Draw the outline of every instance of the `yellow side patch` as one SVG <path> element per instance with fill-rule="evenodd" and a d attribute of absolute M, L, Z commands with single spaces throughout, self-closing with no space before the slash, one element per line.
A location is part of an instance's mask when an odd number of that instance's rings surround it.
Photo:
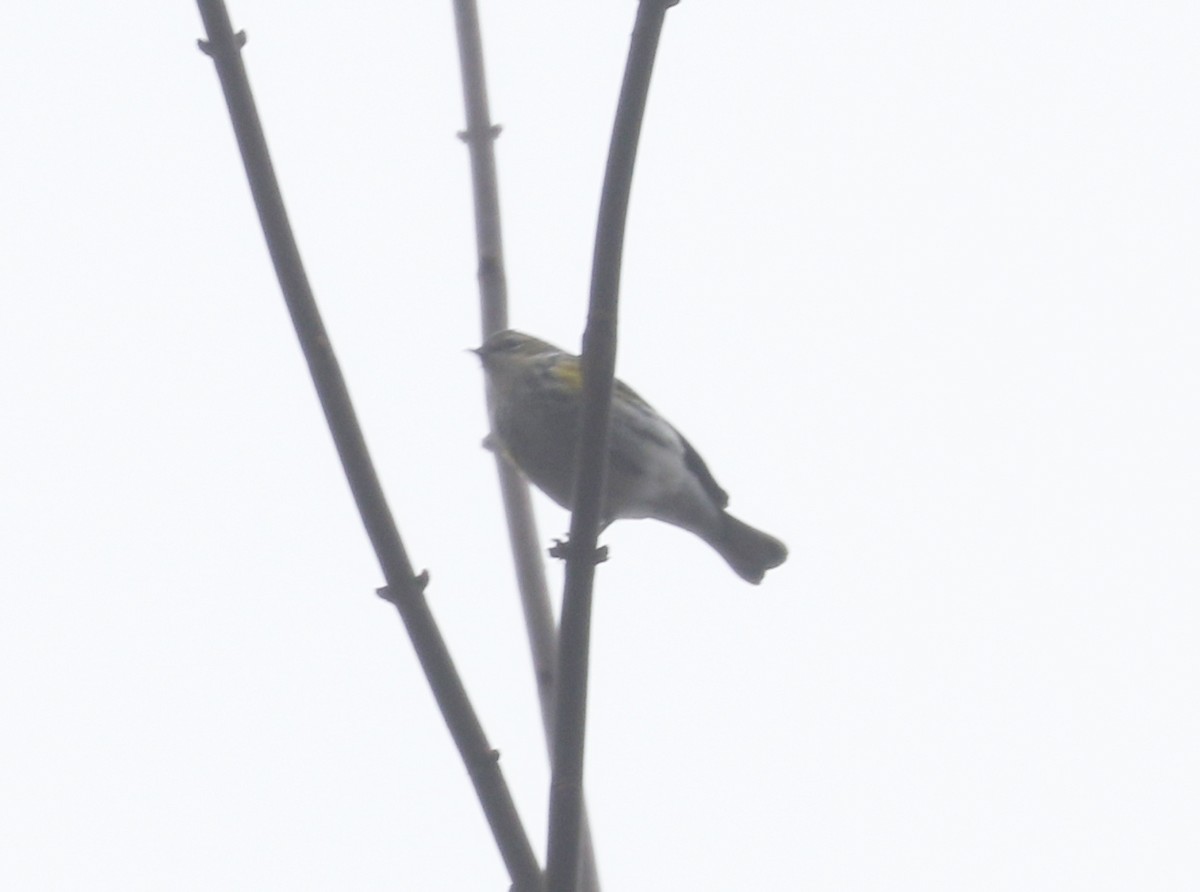
<path fill-rule="evenodd" d="M 582 376 L 579 361 L 573 358 L 558 361 L 551 367 L 553 376 L 573 391 L 582 391 Z"/>

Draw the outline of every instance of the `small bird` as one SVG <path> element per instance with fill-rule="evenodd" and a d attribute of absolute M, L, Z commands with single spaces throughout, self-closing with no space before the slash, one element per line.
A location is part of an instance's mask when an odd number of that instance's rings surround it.
<path fill-rule="evenodd" d="M 784 563 L 788 549 L 777 539 L 727 514 L 728 498 L 690 442 L 630 388 L 618 379 L 614 385 L 609 432 L 609 458 L 601 521 L 603 527 L 620 518 L 654 518 L 693 532 L 715 549 L 741 578 L 759 584 L 767 571 Z M 482 362 L 491 392 L 492 442 L 525 476 L 562 507 L 571 509 L 582 388 L 581 359 L 537 338 L 511 329 L 492 334 L 475 352 Z"/>

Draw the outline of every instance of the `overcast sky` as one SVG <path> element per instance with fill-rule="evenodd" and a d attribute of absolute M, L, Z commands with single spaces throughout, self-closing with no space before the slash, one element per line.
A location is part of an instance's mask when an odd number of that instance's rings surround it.
<path fill-rule="evenodd" d="M 689 436 L 732 497 L 731 511 L 787 541 L 792 558 L 753 589 L 696 538 L 654 522 L 623 522 L 608 531 L 595 608 L 587 786 L 605 890 L 1107 890 L 1191 888 L 1200 872 L 1200 603 L 1200 301 L 1200 8 L 1193 3 L 683 3 L 668 14 L 634 184 L 623 284 L 618 372 Z M 0 887 L 27 890 L 506 890 L 509 881 L 395 611 L 372 593 L 382 581 L 343 479 L 262 242 L 212 62 L 194 46 L 203 29 L 192 3 L 10 3 L 0 15 L 0 394 Z M 428 595 L 540 855 L 544 851 L 548 772 L 519 604 L 515 598 L 476 360 L 479 318 L 461 92 L 450 2 L 329 4 L 233 0 L 230 8 L 308 271 L 412 560 L 433 575 Z M 599 184 L 635 4 L 483 3 L 513 324 L 574 349 L 582 331 Z M 563 535 L 568 515 L 538 496 L 542 539 Z"/>

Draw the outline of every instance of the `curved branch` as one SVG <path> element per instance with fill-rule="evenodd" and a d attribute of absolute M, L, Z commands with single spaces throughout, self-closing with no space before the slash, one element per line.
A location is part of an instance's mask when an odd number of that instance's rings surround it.
<path fill-rule="evenodd" d="M 573 892 L 579 859 L 591 606 L 608 449 L 608 433 L 616 354 L 619 282 L 626 219 L 635 159 L 654 61 L 666 11 L 678 0 L 640 0 L 614 124 L 601 199 L 593 261 L 588 319 L 583 341 L 582 361 L 583 395 L 573 494 L 573 505 L 560 633 L 554 755 L 550 800 L 546 892 Z"/>

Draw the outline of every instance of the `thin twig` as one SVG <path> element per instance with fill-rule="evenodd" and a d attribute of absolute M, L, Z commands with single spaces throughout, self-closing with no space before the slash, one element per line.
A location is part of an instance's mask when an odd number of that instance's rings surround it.
<path fill-rule="evenodd" d="M 657 47 L 666 12 L 678 0 L 640 0 L 612 134 L 597 225 L 587 326 L 584 333 L 582 359 L 583 396 L 573 492 L 573 506 L 559 642 L 554 757 L 550 797 L 546 892 L 574 892 L 579 855 L 592 592 L 608 450 L 608 432 L 616 354 L 619 280 L 626 219 L 637 146 Z"/>
<path fill-rule="evenodd" d="M 240 53 L 246 37 L 241 33 L 235 36 L 222 0 L 197 0 L 208 38 L 199 44 L 216 65 L 270 253 L 299 340 L 354 498 L 388 585 L 379 593 L 396 606 L 447 724 L 464 761 L 515 888 L 532 892 L 541 888 L 541 872 L 498 764 L 498 754 L 490 747 L 423 595 L 427 574 L 415 575 L 384 497 L 334 353 L 317 308 L 290 227 Z"/>
<path fill-rule="evenodd" d="M 489 110 L 478 13 L 475 0 L 453 0 L 467 123 L 467 129 L 459 135 L 469 147 L 473 187 L 483 338 L 507 326 L 507 286 L 504 267 L 494 143 L 501 128 L 492 123 Z M 518 586 L 525 619 L 548 754 L 553 761 L 553 730 L 556 633 L 539 537 L 533 515 L 528 484 L 505 458 L 497 453 L 496 462 Z M 581 892 L 599 892 L 600 886 L 585 806 L 582 821 Z"/>
<path fill-rule="evenodd" d="M 504 268 L 494 142 L 501 129 L 490 121 L 478 17 L 474 0 L 453 0 L 468 129 L 459 134 L 469 149 L 473 189 L 483 339 L 507 326 L 507 287 Z M 539 695 L 548 718 L 553 703 L 554 620 L 527 483 L 500 454 L 495 456 L 508 523 L 510 540 L 525 617 Z"/>

